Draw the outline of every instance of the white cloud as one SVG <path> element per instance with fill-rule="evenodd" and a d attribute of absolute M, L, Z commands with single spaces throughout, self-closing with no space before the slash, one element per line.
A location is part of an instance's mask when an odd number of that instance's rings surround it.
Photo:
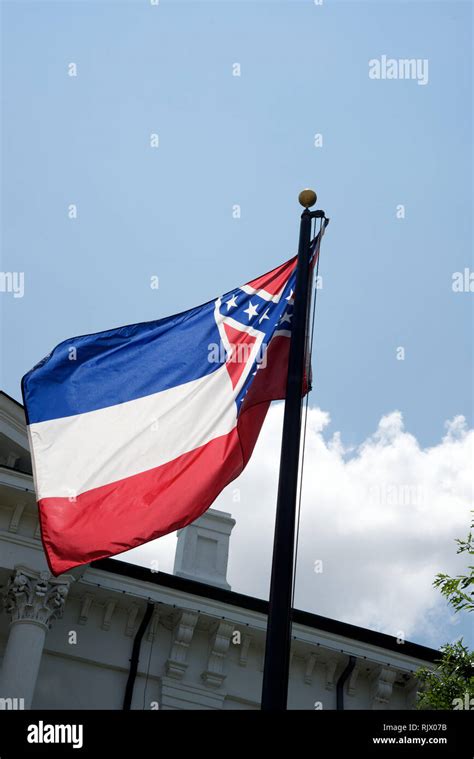
<path fill-rule="evenodd" d="M 451 637 L 459 633 L 458 616 L 454 618 L 438 591 L 432 588 L 433 577 L 440 571 L 456 573 L 464 568 L 464 557 L 457 556 L 454 539 L 467 533 L 472 497 L 473 430 L 467 430 L 464 418 L 459 415 L 446 424 L 446 434 L 436 446 L 422 449 L 414 436 L 405 431 L 401 412 L 395 411 L 381 418 L 376 431 L 356 449 L 345 449 L 339 433 L 328 435 L 330 415 L 318 408 L 310 408 L 308 416 L 295 604 L 299 608 L 392 634 L 400 633 L 432 645 L 448 638 L 445 630 L 451 629 Z M 228 578 L 234 590 L 259 597 L 268 598 L 283 406 L 275 403 L 270 410 L 252 458 L 245 472 L 221 494 L 214 506 L 232 513 L 237 522 L 232 535 Z M 173 534 L 120 557 L 148 566 L 151 559 L 158 559 L 162 571 L 172 571 L 176 538 Z M 322 572 L 314 572 L 317 560 L 322 560 Z"/>

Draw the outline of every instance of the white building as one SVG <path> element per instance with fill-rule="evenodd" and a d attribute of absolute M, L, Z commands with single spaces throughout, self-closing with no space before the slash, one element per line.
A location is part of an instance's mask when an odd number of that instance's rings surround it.
<path fill-rule="evenodd" d="M 173 576 L 111 559 L 99 561 L 56 578 L 49 574 L 40 538 L 23 407 L 4 393 L 0 393 L 0 593 L 4 599 L 0 618 L 0 708 L 85 709 L 141 709 L 259 709 L 262 682 L 267 602 L 232 592 L 226 578 L 229 539 L 234 523 L 230 515 L 213 509 L 179 534 Z M 412 709 L 416 695 L 415 669 L 436 659 L 437 651 L 385 635 L 295 609 L 289 692 L 289 709 Z"/>

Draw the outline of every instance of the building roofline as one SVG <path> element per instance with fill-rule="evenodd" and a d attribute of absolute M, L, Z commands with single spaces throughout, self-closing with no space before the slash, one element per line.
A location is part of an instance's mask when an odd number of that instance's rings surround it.
<path fill-rule="evenodd" d="M 147 568 L 114 559 L 102 559 L 91 562 L 91 567 L 107 572 L 140 580 L 205 598 L 211 599 L 260 613 L 268 616 L 268 601 L 193 580 L 162 572 L 151 572 Z M 407 641 L 401 646 L 393 636 L 301 610 L 293 609 L 293 621 L 299 624 L 352 639 L 432 663 L 439 659 L 440 654 L 438 650 Z"/>
<path fill-rule="evenodd" d="M 6 397 L 9 401 L 11 401 L 22 409 L 24 410 L 24 408 L 23 404 L 19 401 L 18 401 L 3 390 L 0 389 L 0 395 L 2 395 Z"/>

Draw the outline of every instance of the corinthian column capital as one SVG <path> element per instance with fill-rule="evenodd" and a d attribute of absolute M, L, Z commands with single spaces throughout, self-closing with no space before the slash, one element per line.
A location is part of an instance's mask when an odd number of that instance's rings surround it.
<path fill-rule="evenodd" d="M 61 618 L 70 585 L 70 578 L 66 576 L 62 578 L 55 578 L 47 571 L 37 572 L 24 567 L 15 567 L 15 573 L 9 579 L 7 589 L 3 599 L 3 605 L 6 612 L 10 615 L 12 623 L 19 622 L 32 622 L 49 629 L 54 619 Z"/>

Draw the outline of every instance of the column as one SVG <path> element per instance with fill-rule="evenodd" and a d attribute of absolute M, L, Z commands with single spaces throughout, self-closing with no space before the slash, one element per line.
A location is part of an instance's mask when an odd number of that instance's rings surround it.
<path fill-rule="evenodd" d="M 68 574 L 56 579 L 48 571 L 38 572 L 22 567 L 15 567 L 15 574 L 11 576 L 3 601 L 4 608 L 11 617 L 11 623 L 0 676 L 0 699 L 22 699 L 22 708 L 29 709 L 31 706 L 45 641 L 46 634 L 54 619 L 62 616 L 71 578 Z"/>

